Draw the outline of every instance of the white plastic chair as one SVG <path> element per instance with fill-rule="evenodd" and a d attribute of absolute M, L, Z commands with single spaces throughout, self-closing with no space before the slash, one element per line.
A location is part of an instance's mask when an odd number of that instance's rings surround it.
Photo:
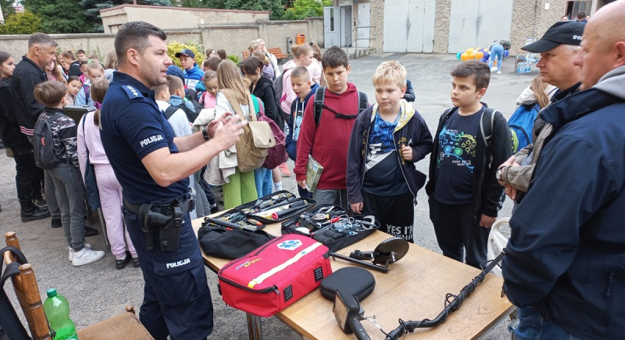
<path fill-rule="evenodd" d="M 495 259 L 495 257 L 501 253 L 506 246 L 508 242 L 508 237 L 502 233 L 502 228 L 509 228 L 509 223 L 510 217 L 501 217 L 496 220 L 493 224 L 490 231 L 488 239 L 487 248 L 487 258 L 489 261 Z M 493 268 L 492 273 L 498 276 L 502 277 L 502 273 L 501 269 L 498 265 L 497 267 Z"/>

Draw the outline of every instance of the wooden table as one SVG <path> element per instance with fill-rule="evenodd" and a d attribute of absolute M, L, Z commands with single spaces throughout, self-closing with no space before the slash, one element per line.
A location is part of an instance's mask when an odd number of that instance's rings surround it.
<path fill-rule="evenodd" d="M 418 321 L 426 318 L 433 319 L 443 310 L 446 293 L 458 294 L 463 287 L 479 274 L 479 270 L 411 243 L 408 255 L 396 263 L 389 265 L 390 272 L 386 274 L 371 270 L 376 280 L 376 287 L 372 294 L 361 302 L 366 316 L 376 315 L 376 322 L 388 333 L 398 326 L 398 319 Z M 515 308 L 505 297 L 501 297 L 503 280 L 490 273 L 470 297 L 465 300 L 460 309 L 450 315 L 446 322 L 435 328 L 418 330 L 411 334 L 406 335 L 401 339 L 476 339 L 512 312 Z M 319 291 L 315 290 L 297 302 L 276 315 L 281 320 L 304 338 L 328 340 L 355 339 L 354 335 L 345 335 L 337 324 L 332 311 L 333 303 L 322 297 Z M 392 236 L 378 231 L 367 238 L 351 246 L 342 249 L 339 253 L 347 255 L 354 250 L 372 251 L 379 243 Z M 250 331 L 250 339 L 262 338 L 261 318 L 248 314 L 248 327 Z M 216 272 L 230 261 L 209 256 L 203 254 L 205 264 Z M 363 325 L 372 339 L 384 339 L 383 335 L 371 322 L 363 321 Z M 337 260 L 332 262 L 333 272 L 345 266 L 353 266 L 348 261 Z M 280 224 L 273 224 L 264 228 L 269 234 L 280 235 Z M 192 222 L 196 233 L 203 220 L 199 219 Z"/>

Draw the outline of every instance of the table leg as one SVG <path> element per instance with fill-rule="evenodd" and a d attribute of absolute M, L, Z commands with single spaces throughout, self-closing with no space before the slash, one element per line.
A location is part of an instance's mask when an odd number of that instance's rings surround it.
<path fill-rule="evenodd" d="M 263 340 L 262 325 L 262 318 L 256 315 L 250 314 L 251 313 L 246 313 L 248 327 L 249 339 L 252 340 Z"/>

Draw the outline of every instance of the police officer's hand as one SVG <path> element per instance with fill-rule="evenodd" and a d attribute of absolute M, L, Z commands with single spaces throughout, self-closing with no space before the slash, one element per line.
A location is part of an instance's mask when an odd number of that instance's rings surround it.
<path fill-rule="evenodd" d="M 214 135 L 214 140 L 221 145 L 221 150 L 226 150 L 233 146 L 239 140 L 241 135 L 243 132 L 243 126 L 247 125 L 247 121 L 240 121 L 240 118 L 237 116 L 230 116 L 230 117 L 225 124 L 220 120 L 217 124 Z"/>
<path fill-rule="evenodd" d="M 208 134 L 211 138 L 214 138 L 217 127 L 220 126 L 219 123 L 226 124 L 230 120 L 233 115 L 233 114 L 229 112 L 225 112 L 222 116 L 218 118 L 213 120 L 207 125 L 206 130 Z"/>

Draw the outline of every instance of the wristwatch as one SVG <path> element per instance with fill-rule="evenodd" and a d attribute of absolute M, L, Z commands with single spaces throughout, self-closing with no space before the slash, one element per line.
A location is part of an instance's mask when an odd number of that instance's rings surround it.
<path fill-rule="evenodd" d="M 503 168 L 506 166 L 502 166 L 497 169 L 496 175 L 496 179 L 499 181 L 503 182 Z"/>
<path fill-rule="evenodd" d="M 208 141 L 210 138 L 207 131 L 206 127 L 203 127 L 201 131 L 204 138 L 204 139 Z"/>

